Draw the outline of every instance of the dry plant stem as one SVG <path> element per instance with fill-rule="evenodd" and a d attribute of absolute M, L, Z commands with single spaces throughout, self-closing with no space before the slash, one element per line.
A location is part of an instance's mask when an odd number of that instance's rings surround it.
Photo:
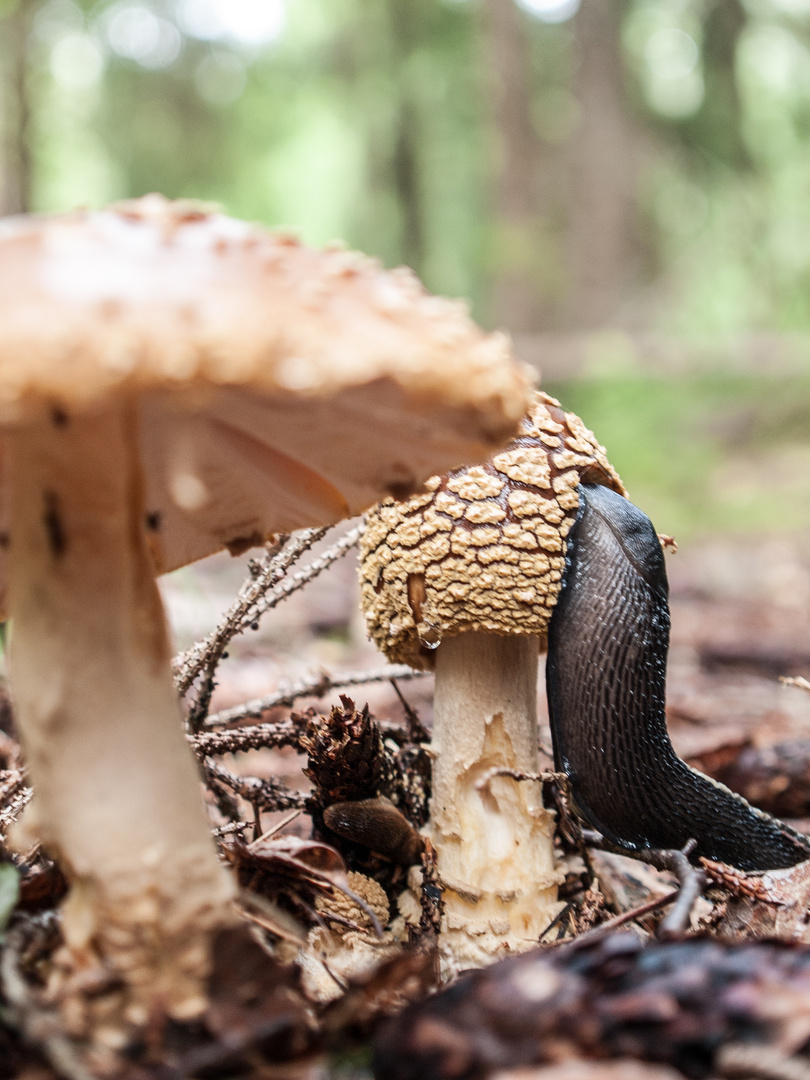
<path fill-rule="evenodd" d="M 563 948 L 576 949 L 586 944 L 590 945 L 602 940 L 618 928 L 658 910 L 663 907 L 675 902 L 679 898 L 680 890 L 674 891 L 630 910 L 621 913 L 567 942 L 562 943 Z"/>
<path fill-rule="evenodd" d="M 144 507 L 135 412 L 122 408 L 97 415 L 66 419 L 61 416 L 15 432 L 10 436 L 13 534 L 10 609 L 14 627 L 9 663 L 18 722 L 36 795 L 33 820 L 45 848 L 60 861 L 72 884 L 63 919 L 65 937 L 77 967 L 103 958 L 122 971 L 131 991 L 132 1019 L 143 1018 L 157 1002 L 178 1018 L 203 1008 L 202 990 L 208 971 L 208 935 L 229 920 L 232 883 L 216 856 L 201 798 L 198 774 L 182 730 L 163 612 L 143 531 Z"/>
<path fill-rule="evenodd" d="M 264 614 L 293 593 L 303 587 L 356 546 L 362 532 L 362 526 L 358 526 L 349 531 L 329 548 L 299 571 L 287 576 L 277 585 L 262 595 L 255 605 L 255 615 Z M 320 530 L 307 530 L 319 532 L 324 535 L 327 529 Z"/>
<path fill-rule="evenodd" d="M 29 804 L 33 796 L 33 790 L 29 787 L 23 787 L 10 797 L 5 796 L 3 800 L 5 804 L 0 815 L 0 838 L 4 839 L 8 831 L 21 815 L 24 810 Z"/>
<path fill-rule="evenodd" d="M 682 850 L 652 850 L 639 852 L 639 858 L 659 870 L 668 870 L 676 875 L 680 884 L 678 898 L 671 910 L 658 927 L 657 938 L 664 940 L 680 936 L 687 930 L 693 908 L 707 883 L 707 876 L 704 871 L 695 867 L 689 862 L 688 855 L 696 843 L 692 841 Z"/>
<path fill-rule="evenodd" d="M 299 698 L 310 697 L 321 698 L 330 690 L 397 679 L 401 680 L 422 677 L 429 673 L 412 669 L 405 665 L 389 665 L 384 667 L 363 671 L 332 675 L 322 671 L 318 676 L 300 681 L 287 688 L 262 698 L 254 699 L 242 705 L 221 711 L 208 717 L 203 726 L 207 728 L 223 726 L 247 719 L 257 719 L 272 708 L 292 706 Z"/>
<path fill-rule="evenodd" d="M 708 881 L 708 876 L 705 871 L 691 864 L 688 857 L 697 845 L 695 840 L 689 840 L 682 850 L 674 849 L 642 849 L 632 853 L 615 847 L 604 839 L 601 834 L 593 830 L 583 830 L 583 840 L 587 846 L 609 851 L 644 862 L 658 870 L 671 871 L 678 879 L 680 888 L 670 896 L 675 902 L 672 910 L 660 924 L 656 936 L 662 940 L 679 937 L 687 930 L 693 909 Z"/>
<path fill-rule="evenodd" d="M 219 755 L 269 747 L 274 748 L 289 746 L 298 747 L 306 729 L 305 725 L 283 722 L 278 724 L 266 724 L 212 732 L 195 736 L 189 736 L 189 740 L 196 753 L 202 757 Z"/>
<path fill-rule="evenodd" d="M 439 874 L 445 887 L 445 914 L 440 942 L 446 970 L 485 964 L 508 952 L 530 949 L 562 906 L 557 901 L 557 887 L 562 877 L 555 863 L 553 844 L 554 816 L 543 807 L 540 784 L 492 774 L 493 769 L 538 773 L 536 698 L 538 638 L 464 632 L 443 642 L 436 651 L 436 683 L 432 748 L 435 754 L 429 837 L 435 847 Z M 478 781 L 488 774 L 491 782 L 479 788 Z"/>
<path fill-rule="evenodd" d="M 800 676 L 795 677 L 781 676 L 779 680 L 783 685 L 790 687 L 801 689 L 810 693 L 810 680 Z"/>
<path fill-rule="evenodd" d="M 297 792 L 290 789 L 280 781 L 273 778 L 262 780 L 258 778 L 236 776 L 210 760 L 204 763 L 203 768 L 208 777 L 225 785 L 255 808 L 268 811 L 279 811 L 292 808 L 303 809 L 308 798 L 307 793 Z"/>
<path fill-rule="evenodd" d="M 309 548 L 326 534 L 328 526 L 303 530 L 287 541 L 281 551 L 279 542 L 269 545 L 257 575 L 248 579 L 241 588 L 237 598 L 213 632 L 186 652 L 174 658 L 173 665 L 177 690 L 183 695 L 201 673 L 212 670 L 233 638 L 246 629 L 258 616 L 257 604 L 267 591 L 284 578 L 287 571 Z"/>
<path fill-rule="evenodd" d="M 731 1043 L 719 1047 L 715 1067 L 720 1076 L 742 1080 L 810 1080 L 810 1065 L 804 1057 L 788 1056 L 779 1049 L 758 1044 L 740 1043 Z"/>

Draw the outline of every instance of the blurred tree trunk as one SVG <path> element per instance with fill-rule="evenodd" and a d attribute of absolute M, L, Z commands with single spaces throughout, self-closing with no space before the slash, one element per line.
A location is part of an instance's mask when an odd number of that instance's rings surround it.
<path fill-rule="evenodd" d="M 420 30 L 421 4 L 416 0 L 388 0 L 397 98 L 397 121 L 391 163 L 394 187 L 401 212 L 401 245 L 403 262 L 421 274 L 424 252 L 423 218 L 421 200 L 419 160 L 419 145 L 420 127 L 418 109 L 409 75 L 408 62 L 420 42 Z"/>
<path fill-rule="evenodd" d="M 545 320 L 536 263 L 540 255 L 536 247 L 541 229 L 539 184 L 541 160 L 541 145 L 532 120 L 533 82 L 527 20 L 512 0 L 484 0 L 482 30 L 489 78 L 487 87 L 494 135 L 495 173 L 493 183 L 493 202 L 494 230 L 492 260 L 492 315 L 494 322 L 516 332 L 538 329 Z"/>
<path fill-rule="evenodd" d="M 595 327 L 616 318 L 640 261 L 641 247 L 638 229 L 637 191 L 640 139 L 627 112 L 621 41 L 621 19 L 625 0 L 585 0 L 574 21 L 576 70 L 574 88 L 582 119 L 570 146 L 569 221 L 567 242 L 570 285 L 564 322 L 568 329 Z"/>
<path fill-rule="evenodd" d="M 27 212 L 31 207 L 32 161 L 30 141 L 31 107 L 28 80 L 28 61 L 30 29 L 37 0 L 20 0 L 15 10 L 0 23 L 0 215 Z"/>
<path fill-rule="evenodd" d="M 724 3 L 709 5 L 703 24 L 703 48 L 705 92 L 700 109 L 684 126 L 692 142 L 702 144 L 709 155 L 738 170 L 742 170 L 751 166 L 751 159 L 746 147 L 742 131 L 742 110 L 737 83 L 736 66 L 737 45 L 749 19 L 741 0 L 724 0 Z"/>

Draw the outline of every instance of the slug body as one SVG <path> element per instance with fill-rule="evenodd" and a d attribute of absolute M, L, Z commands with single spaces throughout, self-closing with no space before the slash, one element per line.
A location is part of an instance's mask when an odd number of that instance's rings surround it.
<path fill-rule="evenodd" d="M 630 502 L 603 486 L 582 484 L 578 517 L 571 531 L 562 590 L 550 625 L 547 676 L 548 701 L 557 768 L 569 775 L 573 797 L 582 816 L 612 844 L 630 851 L 645 849 L 680 849 L 691 839 L 698 841 L 690 858 L 706 857 L 750 872 L 787 867 L 810 858 L 810 840 L 753 807 L 731 791 L 688 766 L 676 754 L 667 733 L 665 714 L 665 679 L 670 627 L 667 578 L 661 545 L 649 519 Z"/>
<path fill-rule="evenodd" d="M 345 839 L 369 848 L 376 854 L 393 862 L 406 866 L 419 862 L 424 848 L 424 839 L 397 808 L 384 795 L 363 800 L 338 802 L 327 806 L 323 812 L 323 820 L 328 828 Z"/>

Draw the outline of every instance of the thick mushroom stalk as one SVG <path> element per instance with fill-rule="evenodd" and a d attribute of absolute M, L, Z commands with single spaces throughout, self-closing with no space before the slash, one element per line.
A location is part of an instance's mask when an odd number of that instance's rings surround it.
<path fill-rule="evenodd" d="M 230 920 L 229 900 L 234 889 L 212 846 L 195 765 L 185 743 L 171 673 L 165 619 L 144 534 L 144 493 L 134 409 L 126 406 L 95 415 L 69 418 L 57 411 L 50 420 L 17 429 L 9 434 L 12 521 L 10 611 L 13 622 L 10 665 L 19 724 L 36 793 L 36 826 L 46 848 L 59 856 L 73 887 L 63 915 L 66 944 L 84 967 L 102 958 L 126 972 L 132 995 L 129 1019 L 142 1022 L 150 1002 L 160 1001 L 176 1017 L 191 1015 L 201 1007 L 211 929 Z"/>
<path fill-rule="evenodd" d="M 434 761 L 430 832 L 443 882 L 446 925 L 442 943 L 444 954 L 457 969 L 490 963 L 496 956 L 531 948 L 562 906 L 557 901 L 557 886 L 562 878 L 553 853 L 554 817 L 543 805 L 540 783 L 490 773 L 497 768 L 530 773 L 538 771 L 536 698 L 539 638 L 467 632 L 446 640 L 435 652 L 436 681 L 433 739 Z"/>

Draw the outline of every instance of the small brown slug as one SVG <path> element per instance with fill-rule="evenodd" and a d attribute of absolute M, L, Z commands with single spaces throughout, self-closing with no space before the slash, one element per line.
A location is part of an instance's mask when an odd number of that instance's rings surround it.
<path fill-rule="evenodd" d="M 407 865 L 419 862 L 424 846 L 424 839 L 393 804 L 384 796 L 364 800 L 337 802 L 325 808 L 323 815 L 324 822 L 331 831 L 352 842 L 369 848 L 373 853 L 398 864 Z"/>

